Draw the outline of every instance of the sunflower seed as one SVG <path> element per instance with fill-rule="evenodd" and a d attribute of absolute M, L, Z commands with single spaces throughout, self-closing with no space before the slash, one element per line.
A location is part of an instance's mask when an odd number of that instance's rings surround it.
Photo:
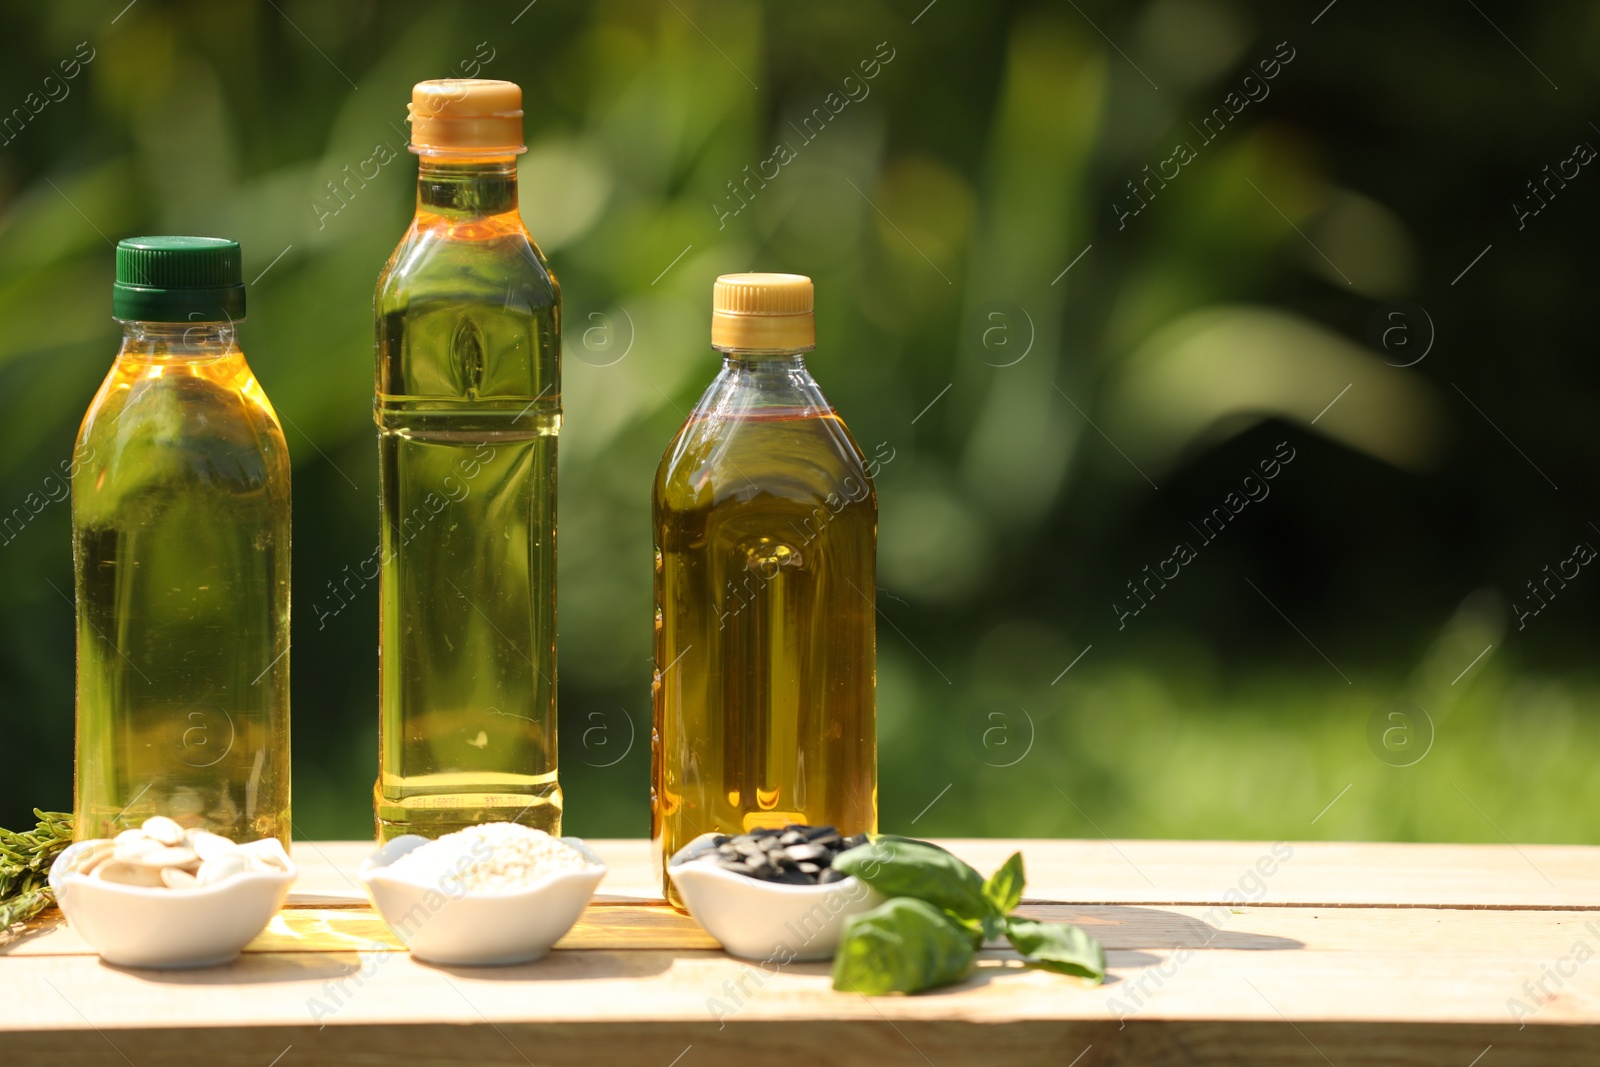
<path fill-rule="evenodd" d="M 676 852 L 669 861 L 669 866 L 676 866 L 710 852 L 716 851 L 719 847 L 728 841 L 728 836 L 710 832 L 698 836 Z"/>
<path fill-rule="evenodd" d="M 853 845 L 867 840 L 865 834 L 846 839 L 831 825 L 816 826 L 789 824 L 780 828 L 764 827 L 730 837 L 704 835 L 674 856 L 674 864 L 696 860 L 760 880 L 785 884 L 815 884 L 840 881 L 844 876 L 832 870 L 833 858 Z"/>

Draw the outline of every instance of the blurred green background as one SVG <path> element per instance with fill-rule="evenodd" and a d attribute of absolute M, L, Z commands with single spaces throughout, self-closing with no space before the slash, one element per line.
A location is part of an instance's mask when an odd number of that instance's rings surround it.
<path fill-rule="evenodd" d="M 0 536 L 0 824 L 70 805 L 74 642 L 68 505 L 50 487 L 119 338 L 109 304 L 115 239 L 149 232 L 227 235 L 242 241 L 250 284 L 244 349 L 283 419 L 295 460 L 294 801 L 298 836 L 367 836 L 376 752 L 376 604 L 371 586 L 337 614 L 330 588 L 377 543 L 376 447 L 372 416 L 372 284 L 410 216 L 416 163 L 402 148 L 411 83 L 474 74 L 523 84 L 529 149 L 521 164 L 523 212 L 561 279 L 567 323 L 560 498 L 561 760 L 570 832 L 593 836 L 647 833 L 650 649 L 649 485 L 662 450 L 718 364 L 707 343 L 711 280 L 722 271 L 801 271 L 816 278 L 820 338 L 812 369 L 865 447 L 893 453 L 880 476 L 880 804 L 884 828 L 930 834 L 1593 841 L 1600 826 L 1600 681 L 1592 664 L 1600 575 L 1573 561 L 1576 544 L 1600 545 L 1592 456 L 1596 370 L 1590 307 L 1600 176 L 1577 146 L 1600 143 L 1600 4 L 1401 5 L 1343 1 L 822 2 L 186 3 L 7 4 L 0 81 Z"/>

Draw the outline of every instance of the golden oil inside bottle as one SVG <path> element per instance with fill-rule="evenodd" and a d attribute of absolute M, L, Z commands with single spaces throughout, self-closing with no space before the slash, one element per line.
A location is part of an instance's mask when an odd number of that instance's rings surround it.
<path fill-rule="evenodd" d="M 428 412 L 391 402 L 380 404 L 384 507 L 382 592 L 384 698 L 381 770 L 376 805 L 381 838 L 412 832 L 435 836 L 485 821 L 515 821 L 558 835 L 561 815 L 554 716 L 553 502 L 558 414 L 536 411 Z"/>
<path fill-rule="evenodd" d="M 662 465 L 656 485 L 656 676 L 654 682 L 653 835 L 661 864 L 696 835 L 713 831 L 731 834 L 790 823 L 831 824 L 847 835 L 876 829 L 875 628 L 876 498 L 859 450 L 842 423 L 823 403 L 788 407 L 764 405 L 733 415 L 713 398 L 761 392 L 761 385 L 725 373 L 682 430 Z M 674 887 L 663 877 L 668 900 L 682 908 Z"/>
<path fill-rule="evenodd" d="M 515 165 L 509 160 L 437 163 L 424 156 L 419 172 L 419 212 L 378 283 L 377 421 L 379 426 L 382 526 L 380 580 L 380 768 L 373 795 L 380 841 L 411 832 L 434 837 L 484 821 L 514 821 L 559 835 L 562 811 L 556 736 L 555 511 L 557 443 L 560 426 L 559 291 L 517 211 Z"/>
<path fill-rule="evenodd" d="M 134 323 L 120 355 L 84 419 L 71 480 L 78 612 L 76 835 L 80 839 L 113 835 L 159 813 L 240 841 L 269 837 L 290 841 L 289 702 L 290 463 L 278 420 L 227 328 Z"/>

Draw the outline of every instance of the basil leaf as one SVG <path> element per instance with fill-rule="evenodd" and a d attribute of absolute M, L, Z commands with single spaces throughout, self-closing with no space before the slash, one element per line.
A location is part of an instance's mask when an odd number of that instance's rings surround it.
<path fill-rule="evenodd" d="M 846 874 L 855 876 L 887 897 L 913 897 L 950 912 L 960 919 L 980 923 L 985 937 L 999 937 L 1002 931 L 1004 915 L 996 909 L 984 892 L 984 881 L 975 870 L 953 855 L 935 846 L 907 839 L 880 840 L 848 850 L 833 859 L 832 866 Z"/>
<path fill-rule="evenodd" d="M 1012 944 L 1030 963 L 1054 972 L 1094 979 L 1097 983 L 1105 978 L 1105 952 L 1100 943 L 1081 929 L 1070 924 L 1042 922 L 1012 917 L 1006 921 L 1006 935 Z"/>
<path fill-rule="evenodd" d="M 1008 915 L 1020 903 L 1025 883 L 1022 853 L 1016 851 L 984 884 L 984 893 L 1001 915 Z"/>
<path fill-rule="evenodd" d="M 922 845 L 949 854 L 947 849 L 928 841 L 892 834 L 874 834 L 869 836 L 872 842 L 883 842 Z"/>
<path fill-rule="evenodd" d="M 975 952 L 967 930 L 928 902 L 907 897 L 895 897 L 871 911 L 848 918 L 833 962 L 833 989 L 875 995 L 896 992 L 911 993 L 960 981 L 972 971 Z"/>

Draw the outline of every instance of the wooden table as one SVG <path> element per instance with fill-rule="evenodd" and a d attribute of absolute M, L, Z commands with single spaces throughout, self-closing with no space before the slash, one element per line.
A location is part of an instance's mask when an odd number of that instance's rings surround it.
<path fill-rule="evenodd" d="M 596 901 L 548 959 L 524 966 L 478 969 L 415 963 L 371 911 L 351 874 L 370 843 L 296 843 L 302 873 L 289 906 L 233 965 L 194 972 L 134 971 L 105 966 L 53 912 L 0 954 L 0 1064 L 293 1067 L 305 1064 L 621 1064 L 660 1067 L 794 1063 L 856 1065 L 1051 1064 L 1092 1067 L 1109 1064 L 1418 1065 L 1600 1064 L 1600 886 L 1600 849 L 1583 847 L 963 840 L 944 842 L 985 874 L 1021 847 L 1030 877 L 1022 913 L 1083 924 L 1107 946 L 1111 973 L 1104 986 L 1023 968 L 1009 949 L 985 949 L 976 975 L 958 987 L 918 996 L 869 998 L 832 992 L 826 964 L 792 964 L 776 972 L 729 958 L 695 924 L 661 903 L 643 841 L 592 841 L 611 869 Z"/>

